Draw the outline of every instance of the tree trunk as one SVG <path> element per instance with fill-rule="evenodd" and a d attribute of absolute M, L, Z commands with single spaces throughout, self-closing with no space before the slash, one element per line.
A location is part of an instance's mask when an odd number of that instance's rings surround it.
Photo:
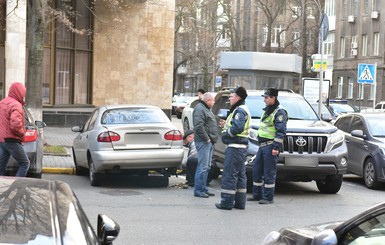
<path fill-rule="evenodd" d="M 44 37 L 44 29 L 45 23 L 44 14 L 46 10 L 47 4 L 47 0 L 28 0 L 28 26 L 27 30 L 28 50 L 28 67 L 26 83 L 27 90 L 26 101 L 27 106 L 30 110 L 33 115 L 35 120 L 42 120 L 42 68 Z"/>

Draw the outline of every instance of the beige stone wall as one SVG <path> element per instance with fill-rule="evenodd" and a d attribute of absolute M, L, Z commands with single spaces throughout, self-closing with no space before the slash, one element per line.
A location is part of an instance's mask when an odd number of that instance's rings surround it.
<path fill-rule="evenodd" d="M 165 110 L 171 109 L 173 72 L 174 32 L 175 0 L 148 0 L 143 3 L 132 5 L 124 9 L 125 14 L 119 16 L 110 12 L 105 6 L 99 5 L 95 6 L 95 27 L 93 67 L 93 104 L 97 106 L 105 104 L 120 104 L 127 103 L 156 105 Z M 100 4 L 105 1 L 96 1 Z"/>
<path fill-rule="evenodd" d="M 7 1 L 6 8 L 6 30 L 5 53 L 5 65 L 6 69 L 5 80 L 5 91 L 7 96 L 10 87 L 13 82 L 20 82 L 25 84 L 26 76 L 26 54 L 25 50 L 26 44 L 26 29 L 27 7 L 27 3 L 25 0 L 17 1 Z"/>

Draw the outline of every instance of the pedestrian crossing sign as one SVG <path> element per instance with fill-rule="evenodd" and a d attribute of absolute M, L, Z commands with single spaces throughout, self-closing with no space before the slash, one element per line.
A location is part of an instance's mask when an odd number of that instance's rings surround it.
<path fill-rule="evenodd" d="M 358 64 L 358 80 L 357 78 L 358 83 L 366 83 L 371 84 L 375 83 L 376 67 L 376 65 L 374 64 Z"/>

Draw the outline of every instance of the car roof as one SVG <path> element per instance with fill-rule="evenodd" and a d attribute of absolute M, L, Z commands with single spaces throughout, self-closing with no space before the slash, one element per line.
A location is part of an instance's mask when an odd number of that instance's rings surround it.
<path fill-rule="evenodd" d="M 341 115 L 341 117 L 344 116 L 361 115 L 359 116 L 371 118 L 385 117 L 385 113 L 380 111 L 363 111 L 361 112 L 353 112 L 346 114 Z"/>
<path fill-rule="evenodd" d="M 71 189 L 67 183 L 60 181 L 54 181 L 48 180 L 27 178 L 5 177 L 0 177 L 0 211 L 2 218 L 2 225 L 8 228 L 0 230 L 1 243 L 5 241 L 11 244 L 17 240 L 17 244 L 27 244 L 33 240 L 39 244 L 53 244 L 53 242 L 46 243 L 48 241 L 54 241 L 68 232 L 69 227 L 66 226 L 72 221 L 71 217 L 76 215 L 78 207 L 76 200 Z M 22 234 L 15 235 L 18 230 L 22 230 Z"/>

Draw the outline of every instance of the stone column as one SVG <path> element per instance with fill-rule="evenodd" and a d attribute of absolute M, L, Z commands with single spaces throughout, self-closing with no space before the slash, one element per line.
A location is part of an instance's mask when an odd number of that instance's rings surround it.
<path fill-rule="evenodd" d="M 11 83 L 16 81 L 25 84 L 26 76 L 26 31 L 27 9 L 27 0 L 7 0 L 6 5 L 6 11 L 7 15 L 6 20 L 6 30 L 5 53 L 5 90 L 7 95 Z"/>

